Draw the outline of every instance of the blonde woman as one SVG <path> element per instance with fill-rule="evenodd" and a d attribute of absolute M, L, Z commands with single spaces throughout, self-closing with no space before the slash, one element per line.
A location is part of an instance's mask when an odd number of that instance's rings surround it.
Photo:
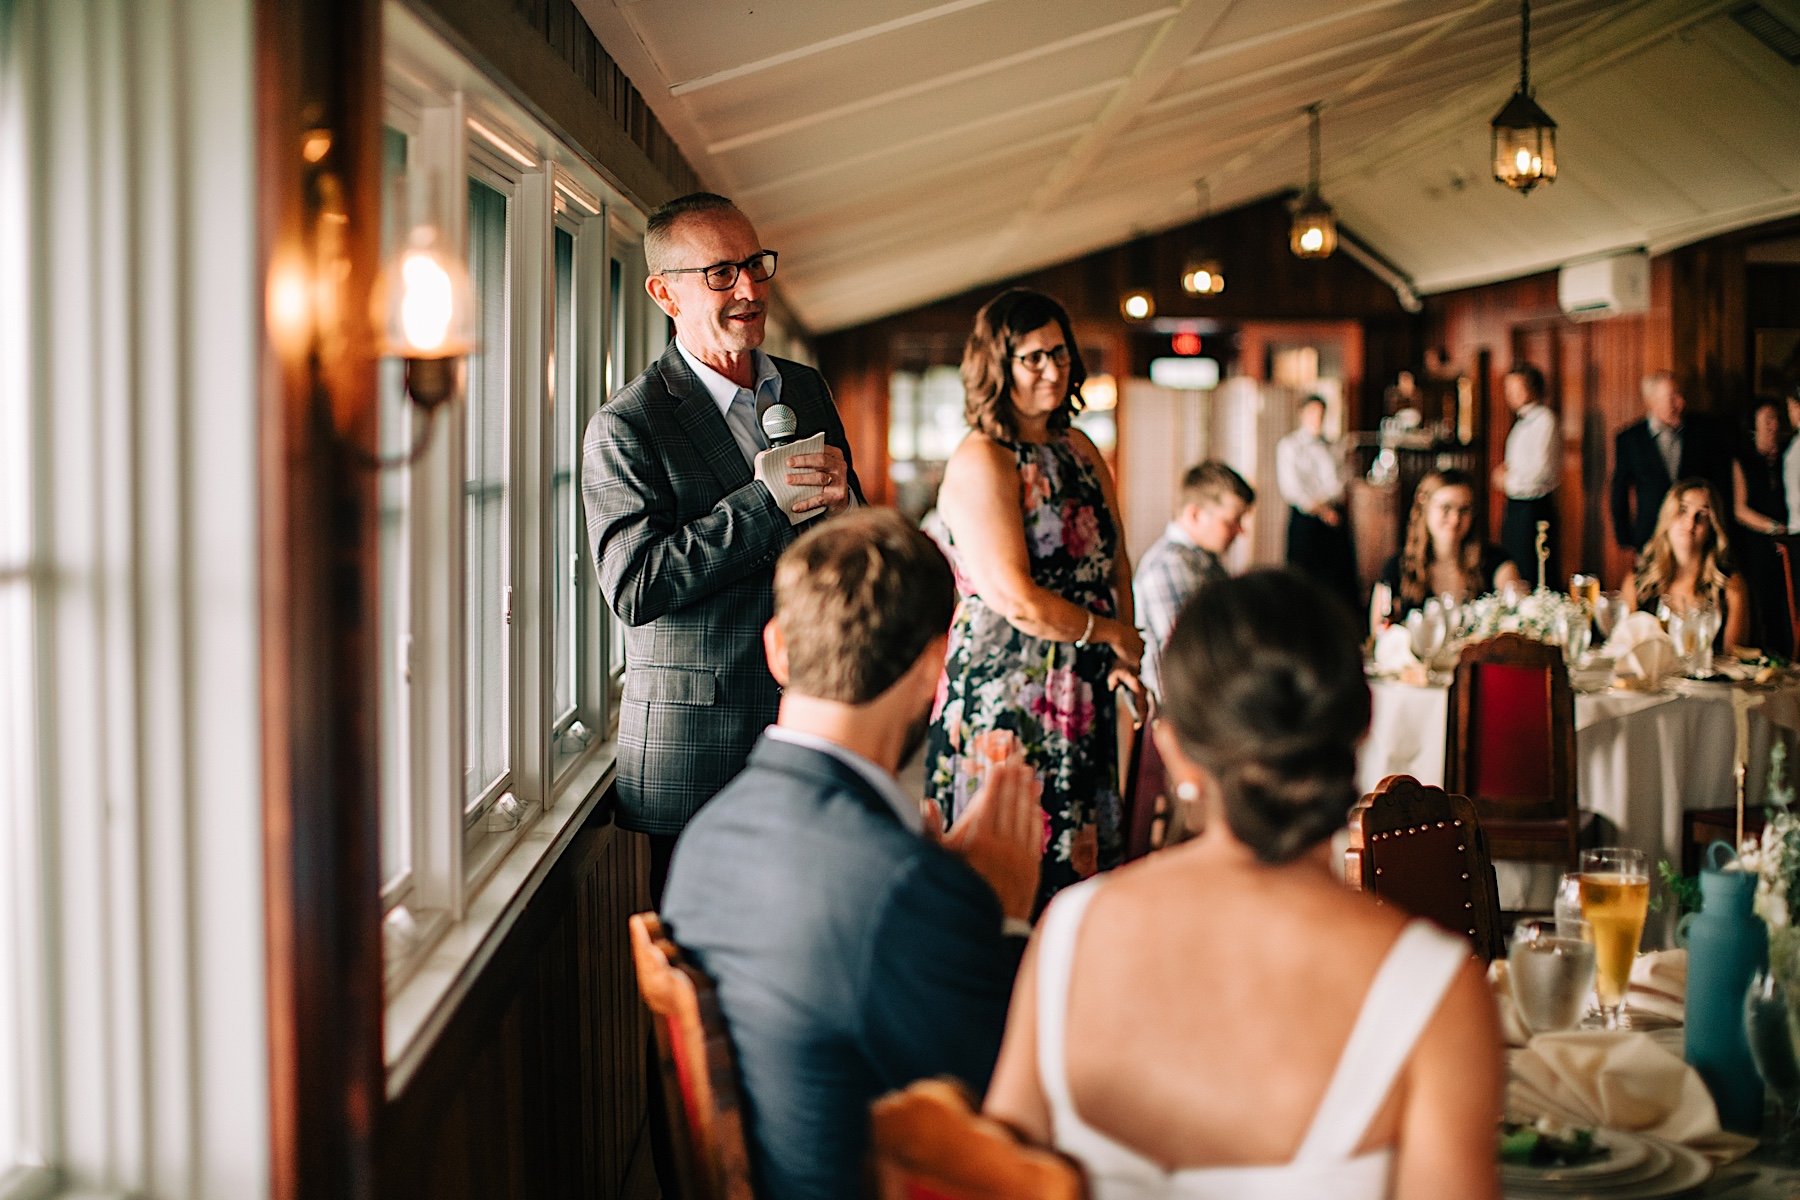
<path fill-rule="evenodd" d="M 1728 538 L 1718 519 L 1719 503 L 1706 480 L 1692 476 L 1673 485 L 1662 502 L 1653 533 L 1622 593 L 1627 608 L 1655 612 L 1663 605 L 1677 613 L 1711 606 L 1720 610 L 1722 645 L 1727 648 L 1747 644 L 1750 621 L 1749 594 L 1742 578 L 1733 571 Z"/>
<path fill-rule="evenodd" d="M 1416 491 L 1401 553 L 1388 560 L 1379 577 L 1392 598 L 1391 618 L 1397 621 L 1435 595 L 1448 595 L 1460 602 L 1482 594 L 1523 585 L 1520 571 L 1501 547 L 1475 537 L 1473 523 L 1475 492 L 1473 479 L 1465 472 L 1453 468 L 1433 471 L 1422 478 Z"/>

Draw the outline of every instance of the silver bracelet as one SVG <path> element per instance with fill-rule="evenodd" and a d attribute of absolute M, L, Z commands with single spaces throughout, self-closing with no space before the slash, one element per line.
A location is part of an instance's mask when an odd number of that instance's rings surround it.
<path fill-rule="evenodd" d="M 1074 644 L 1078 649 L 1086 647 L 1093 632 L 1095 621 L 1095 615 L 1092 610 L 1088 610 L 1086 624 L 1082 633 L 1079 638 L 1075 640 Z"/>

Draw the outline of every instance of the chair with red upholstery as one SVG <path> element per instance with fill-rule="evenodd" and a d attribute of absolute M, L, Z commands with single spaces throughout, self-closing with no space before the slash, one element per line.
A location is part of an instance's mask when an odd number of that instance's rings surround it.
<path fill-rule="evenodd" d="M 1576 870 L 1579 847 L 1590 834 L 1592 814 L 1582 814 L 1577 805 L 1573 695 L 1560 648 L 1510 632 L 1462 648 L 1451 689 L 1446 744 L 1446 790 L 1472 800 L 1494 859 L 1554 863 L 1569 871 Z"/>
<path fill-rule="evenodd" d="M 1409 775 L 1388 776 L 1352 809 L 1344 875 L 1349 885 L 1470 939 L 1476 954 L 1488 961 L 1502 952 L 1500 914 L 1495 877 L 1483 830 L 1472 803 L 1466 798 L 1420 782 Z"/>
<path fill-rule="evenodd" d="M 671 1120 L 672 1158 L 677 1175 L 671 1200 L 754 1200 L 732 1052 L 712 981 L 685 958 L 654 912 L 634 914 L 629 921 L 639 991 L 651 1013 L 661 1067 L 663 1090 Z"/>
<path fill-rule="evenodd" d="M 963 1086 L 953 1079 L 926 1079 L 877 1100 L 872 1111 L 871 1162 L 877 1200 L 1079 1200 L 1087 1194 L 1082 1172 L 1072 1159 L 1055 1151 L 1021 1144 L 1005 1126 L 976 1112 Z"/>

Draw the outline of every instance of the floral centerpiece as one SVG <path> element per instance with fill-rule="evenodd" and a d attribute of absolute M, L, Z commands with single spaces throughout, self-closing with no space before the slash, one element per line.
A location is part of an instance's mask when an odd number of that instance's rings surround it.
<path fill-rule="evenodd" d="M 1540 588 L 1522 595 L 1512 592 L 1490 593 L 1464 603 L 1458 611 L 1454 637 L 1459 641 L 1483 640 L 1504 632 L 1516 632 L 1538 641 L 1561 643 L 1575 624 L 1588 621 L 1590 617 L 1584 605 L 1559 592 Z"/>
<path fill-rule="evenodd" d="M 1794 937 L 1790 899 L 1800 868 L 1800 812 L 1794 808 L 1795 793 L 1785 768 L 1786 747 L 1778 742 L 1771 749 L 1769 775 L 1765 798 L 1767 821 L 1760 837 L 1747 837 L 1740 848 L 1739 860 L 1743 868 L 1758 874 L 1755 909 L 1768 927 L 1771 941 L 1771 961 L 1776 961 L 1775 946 L 1778 939 L 1789 945 Z"/>

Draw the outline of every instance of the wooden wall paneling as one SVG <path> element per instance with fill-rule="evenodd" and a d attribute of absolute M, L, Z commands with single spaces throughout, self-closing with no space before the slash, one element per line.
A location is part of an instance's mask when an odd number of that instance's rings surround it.
<path fill-rule="evenodd" d="M 271 1195 L 278 1200 L 366 1200 L 373 1195 L 376 1127 L 384 1083 L 381 1053 L 382 991 L 377 820 L 375 476 L 356 462 L 376 449 L 376 346 L 364 313 L 378 266 L 381 6 L 373 0 L 261 0 L 253 6 L 257 81 L 258 251 L 261 270 L 307 270 L 306 287 L 332 293 L 309 326 L 264 344 L 260 400 L 262 741 Z M 323 153 L 302 157 L 302 137 Z"/>
<path fill-rule="evenodd" d="M 380 1156 L 380 1194 L 384 1200 L 523 1200 L 567 1196 L 648 1200 L 647 1146 L 642 1136 L 650 1080 L 646 1068 L 647 1025 L 637 996 L 625 918 L 647 906 L 647 861 L 642 837 L 621 832 L 599 817 L 578 835 L 491 959 L 418 1070 L 387 1106 Z"/>

